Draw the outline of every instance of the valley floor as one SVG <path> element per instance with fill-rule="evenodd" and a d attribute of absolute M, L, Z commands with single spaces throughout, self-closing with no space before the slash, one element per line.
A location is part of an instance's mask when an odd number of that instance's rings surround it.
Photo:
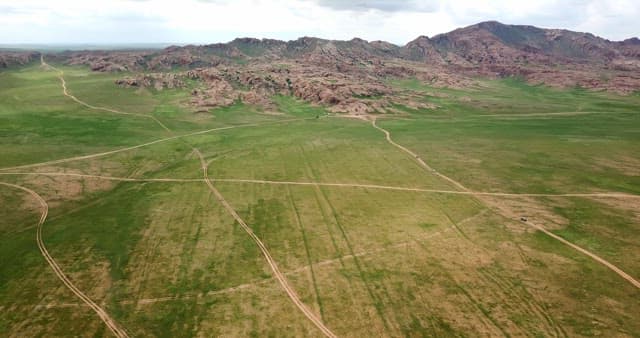
<path fill-rule="evenodd" d="M 439 108 L 426 110 L 397 107 L 405 114 L 344 118 L 288 97 L 276 97 L 278 114 L 240 103 L 206 113 L 192 113 L 185 105 L 190 90 L 121 89 L 113 85 L 114 75 L 92 73 L 83 68 L 48 65 L 43 59 L 42 64 L 0 73 L 0 312 L 0 336 L 348 336 L 640 336 L 640 192 L 640 97 L 530 86 L 516 80 L 478 81 L 477 89 L 457 90 L 428 87 L 414 80 L 389 81 L 396 89 L 408 91 Z"/>

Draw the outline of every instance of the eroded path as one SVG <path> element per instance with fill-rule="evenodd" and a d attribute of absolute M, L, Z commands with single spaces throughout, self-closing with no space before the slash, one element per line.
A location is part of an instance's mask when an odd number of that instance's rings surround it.
<path fill-rule="evenodd" d="M 291 300 L 306 317 L 327 337 L 337 337 L 330 329 L 326 327 L 322 321 L 318 318 L 316 314 L 305 305 L 294 290 L 289 284 L 287 280 L 280 270 L 277 264 L 262 241 L 260 239 L 246 223 L 237 213 L 233 207 L 228 203 L 224 197 L 212 183 L 208 176 L 208 165 L 200 151 L 194 148 L 194 151 L 201 161 L 201 166 L 206 184 L 226 210 L 231 214 L 236 221 L 257 245 L 265 258 L 274 275 Z"/>
<path fill-rule="evenodd" d="M 21 186 L 8 183 L 0 182 L 1 185 L 21 190 L 28 193 L 36 199 L 40 203 L 42 210 L 40 218 L 37 225 L 36 238 L 38 247 L 41 253 L 60 281 L 74 294 L 79 298 L 96 313 L 114 335 L 118 337 L 128 337 L 127 332 L 117 324 L 117 323 L 106 311 L 75 286 L 71 280 L 65 275 L 63 271 L 48 251 L 42 237 L 42 229 L 48 214 L 48 204 L 41 196 L 31 189 Z"/>
<path fill-rule="evenodd" d="M 309 120 L 312 118 L 295 118 L 293 119 L 286 119 L 275 121 L 260 123 L 243 124 L 239 125 L 221 127 L 198 131 L 185 134 L 167 137 L 141 144 L 109 151 L 72 157 L 42 162 L 23 165 L 1 168 L 0 171 L 16 170 L 23 169 L 54 165 L 76 161 L 91 159 L 97 158 L 147 147 L 156 144 L 185 138 L 214 132 L 232 129 L 255 127 L 286 123 L 300 121 Z"/>
<path fill-rule="evenodd" d="M 449 182 L 466 194 L 478 196 L 500 196 L 507 197 L 518 196 L 541 197 L 546 194 L 528 194 L 524 195 L 510 194 L 499 194 L 481 193 L 475 192 L 465 186 L 459 182 L 445 175 L 438 172 L 422 160 L 417 154 L 405 147 L 397 143 L 392 140 L 390 132 L 380 127 L 376 123 L 376 118 L 371 120 L 372 127 L 384 132 L 387 142 L 415 158 L 419 165 Z M 547 230 L 542 226 L 534 224 L 531 222 L 523 221 L 522 223 L 534 228 L 570 247 L 581 253 L 586 255 L 614 272 L 640 290 L 640 282 L 613 264 L 592 252 L 572 243 L 561 237 Z M 587 197 L 583 194 L 564 194 L 555 196 L 574 197 Z M 623 194 L 615 197 L 631 197 L 636 195 L 630 195 Z M 597 194 L 592 196 L 598 196 Z"/>
<path fill-rule="evenodd" d="M 640 195 L 610 192 L 580 193 L 560 193 L 556 194 L 530 193 L 514 193 L 488 192 L 465 190 L 467 191 L 420 188 L 352 183 L 314 182 L 294 181 L 287 181 L 244 179 L 222 178 L 212 178 L 209 180 L 213 182 L 236 183 L 265 184 L 272 185 L 322 186 L 331 187 L 357 188 L 429 193 L 478 196 L 509 197 L 580 197 L 603 198 L 635 198 L 640 199 Z M 119 177 L 99 175 L 72 173 L 44 172 L 0 172 L 0 175 L 14 175 L 21 176 L 36 175 L 56 177 L 56 176 L 100 179 L 125 182 L 155 182 L 176 183 L 205 182 L 205 179 L 189 178 L 141 178 Z"/>
<path fill-rule="evenodd" d="M 200 151 L 194 147 L 195 154 L 199 157 L 203 174 L 203 179 L 165 178 L 142 179 L 70 173 L 42 173 L 4 172 L 0 175 L 31 175 L 70 176 L 132 182 L 204 182 L 222 205 L 247 233 L 260 249 L 275 277 L 290 299 L 305 316 L 326 336 L 335 337 L 334 333 L 324 325 L 320 318 L 302 302 L 281 271 L 265 245 L 215 187 L 213 182 L 297 185 L 344 187 L 393 190 L 478 196 L 517 197 L 591 197 L 640 198 L 638 195 L 615 193 L 580 193 L 558 194 L 529 194 L 482 192 L 472 191 L 459 182 L 435 170 L 411 150 L 393 141 L 390 132 L 378 126 L 374 118 L 371 125 L 385 134 L 387 142 L 414 158 L 421 167 L 448 182 L 458 190 L 442 190 L 349 183 L 331 183 L 280 181 L 241 179 L 217 179 L 208 177 L 208 166 Z M 42 57 L 42 65 L 58 72 L 63 89 L 63 94 L 79 104 L 91 109 L 151 119 L 172 136 L 142 144 L 105 152 L 0 169 L 6 171 L 44 166 L 100 157 L 136 149 L 159 143 L 220 130 L 257 126 L 295 121 L 306 120 L 302 118 L 224 127 L 200 131 L 177 136 L 158 119 L 150 115 L 123 112 L 118 110 L 90 105 L 69 93 L 62 71 L 47 64 Z M 49 254 L 42 239 L 42 226 L 48 214 L 48 205 L 38 194 L 27 188 L 12 184 L 0 182 L 1 185 L 23 190 L 38 199 L 44 209 L 37 227 L 37 242 L 41 252 L 60 280 L 85 304 L 93 309 L 114 334 L 119 337 L 127 337 L 127 333 L 99 306 L 78 289 L 64 274 L 56 262 Z M 526 224 L 588 256 L 615 272 L 636 287 L 640 289 L 640 282 L 612 264 L 591 252 L 574 244 L 536 224 L 528 222 Z M 333 261 L 316 263 L 331 264 Z M 173 298 L 167 297 L 160 300 L 168 300 Z M 361 255 L 357 253 L 353 257 Z"/>
<path fill-rule="evenodd" d="M 214 186 L 208 176 L 208 166 L 201 153 L 195 146 L 193 150 L 200 160 L 204 178 L 199 181 L 204 181 L 219 201 L 224 207 L 241 226 L 258 246 L 279 283 L 291 300 L 306 317 L 327 337 L 337 337 L 329 328 L 327 328 L 324 324 L 301 300 L 279 269 L 275 261 L 264 244 L 252 230 L 237 213 L 220 192 Z M 58 71 L 63 89 L 63 94 L 78 103 L 90 109 L 106 111 L 111 113 L 129 115 L 150 118 L 171 135 L 171 137 L 141 145 L 104 153 L 84 156 L 79 158 L 84 159 L 107 155 L 117 152 L 129 150 L 156 143 L 179 138 L 180 136 L 173 136 L 173 132 L 163 124 L 156 118 L 150 115 L 128 113 L 108 108 L 100 107 L 91 105 L 77 98 L 69 93 L 67 89 L 63 71 L 49 65 L 45 61 L 42 55 L 41 62 L 44 67 Z M 162 182 L 187 182 L 194 180 L 168 179 L 158 179 L 151 181 Z M 113 331 L 119 337 L 126 336 L 126 332 L 122 331 Z M 217 130 L 237 128 L 242 126 L 233 126 L 215 129 Z M 139 181 L 135 179 L 116 178 L 122 181 Z M 189 136 L 201 134 L 209 131 L 203 131 L 189 134 Z M 104 178 L 103 176 L 95 175 L 87 175 L 87 177 Z M 60 163 L 61 160 L 49 162 L 49 164 Z M 279 123 L 291 121 L 281 120 Z M 24 166 L 12 168 L 14 169 L 26 167 Z M 108 315 L 102 310 L 103 315 Z M 294 120 L 304 120 L 302 119 L 291 119 Z M 259 124 L 251 124 L 254 126 Z"/>
<path fill-rule="evenodd" d="M 96 106 L 92 105 L 81 100 L 69 93 L 64 76 L 64 71 L 52 66 L 45 62 L 44 55 L 41 55 L 41 65 L 44 67 L 58 72 L 58 78 L 60 79 L 63 90 L 63 95 L 71 99 L 77 103 L 91 109 L 105 111 L 111 113 L 117 114 L 134 116 L 151 119 L 162 128 L 168 132 L 172 132 L 164 124 L 153 115 L 149 115 L 134 113 L 125 112 L 114 109 Z"/>

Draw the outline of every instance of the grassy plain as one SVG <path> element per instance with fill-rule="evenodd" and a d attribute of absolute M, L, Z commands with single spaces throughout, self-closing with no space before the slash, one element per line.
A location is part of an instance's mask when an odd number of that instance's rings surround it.
<path fill-rule="evenodd" d="M 559 235 L 602 256 L 638 279 L 640 264 L 635 258 L 640 251 L 640 199 L 548 198 L 473 198 L 469 196 L 353 187 L 305 186 L 222 181 L 213 183 L 267 247 L 300 297 L 338 336 L 640 336 L 638 289 L 595 261 L 534 230 L 511 216 L 524 214 Z M 383 134 L 364 121 L 325 116 L 324 110 L 287 97 L 275 97 L 277 114 L 243 104 L 196 114 L 188 108 L 189 90 L 141 90 L 118 88 L 112 82 L 119 75 L 90 73 L 84 68 L 62 67 L 71 93 L 88 103 L 157 117 L 173 131 L 170 135 L 149 119 L 90 110 L 64 97 L 56 73 L 36 66 L 0 73 L 0 168 L 23 165 L 115 149 L 212 128 L 240 126 L 172 140 L 106 156 L 19 170 L 145 178 L 202 178 L 202 172 L 193 147 L 203 152 L 211 178 L 363 184 L 455 190 L 450 184 L 418 166 L 414 159 L 386 142 Z M 48 249 L 76 285 L 109 312 L 133 336 L 320 336 L 319 332 L 287 298 L 255 244 L 201 182 L 121 182 L 69 176 L 6 175 L 0 170 L 0 180 L 30 187 L 45 198 L 51 207 L 43 232 Z M 415 151 L 437 170 L 478 191 L 528 193 L 625 192 L 640 195 L 640 98 L 526 85 L 516 80 L 479 81 L 477 88 L 461 90 L 432 88 L 413 80 L 390 81 L 399 90 L 413 90 L 440 108 L 420 111 L 408 109 L 402 119 L 380 117 L 378 124 L 391 132 L 395 141 Z M 0 185 L 0 311 L 0 336 L 109 336 L 104 324 L 56 279 L 35 245 L 35 226 L 39 213 L 38 204 L 25 193 Z"/>

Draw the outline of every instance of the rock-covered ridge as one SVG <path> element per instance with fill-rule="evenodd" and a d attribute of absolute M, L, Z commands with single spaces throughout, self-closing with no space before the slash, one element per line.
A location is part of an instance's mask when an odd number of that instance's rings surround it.
<path fill-rule="evenodd" d="M 517 76 L 530 82 L 562 87 L 578 86 L 624 93 L 640 90 L 640 40 L 635 38 L 614 42 L 590 34 L 557 29 L 544 29 L 531 26 L 509 25 L 488 21 L 431 37 L 421 36 L 403 46 L 381 41 L 367 41 L 356 38 L 346 41 L 339 41 L 308 37 L 287 41 L 269 39 L 239 38 L 229 42 L 204 45 L 174 46 L 161 50 L 67 52 L 55 56 L 58 62 L 87 65 L 94 71 L 131 73 L 116 82 L 122 86 L 154 88 L 158 90 L 183 86 L 195 80 L 200 84 L 193 92 L 191 103 L 199 109 L 228 105 L 239 100 L 269 107 L 273 95 L 291 95 L 312 103 L 323 104 L 333 111 L 359 114 L 391 111 L 399 104 L 415 107 L 425 106 L 422 101 L 388 87 L 389 78 L 415 78 L 435 86 L 462 87 L 472 84 L 477 77 L 495 78 Z M 17 57 L 0 52 L 0 66 L 29 61 L 29 56 Z"/>
<path fill-rule="evenodd" d="M 32 62 L 39 60 L 41 54 L 38 52 L 21 52 L 5 51 L 7 52 L 0 51 L 0 69 L 19 66 L 23 66 Z"/>
<path fill-rule="evenodd" d="M 179 66 L 192 67 L 211 66 L 231 62 L 248 62 L 258 60 L 301 59 L 326 59 L 337 62 L 359 62 L 377 60 L 397 60 L 418 61 L 438 64 L 442 63 L 466 66 L 472 64 L 510 63 L 525 60 L 532 62 L 538 61 L 544 63 L 590 63 L 607 64 L 616 60 L 628 58 L 637 58 L 640 51 L 640 39 L 632 38 L 618 42 L 610 41 L 591 34 L 558 29 L 544 29 L 531 26 L 502 24 L 493 20 L 466 27 L 432 37 L 421 36 L 403 46 L 399 46 L 383 41 L 374 41 L 370 42 L 357 38 L 348 41 L 330 40 L 311 37 L 302 37 L 296 40 L 286 41 L 270 39 L 238 38 L 230 42 L 197 46 L 169 47 L 160 51 L 130 53 L 133 57 L 143 58 L 123 64 L 128 69 L 139 67 L 158 70 Z M 122 65 L 122 59 L 118 53 L 105 53 L 94 52 L 91 59 L 79 62 L 106 61 Z M 81 58 L 79 53 L 69 56 L 74 59 Z"/>

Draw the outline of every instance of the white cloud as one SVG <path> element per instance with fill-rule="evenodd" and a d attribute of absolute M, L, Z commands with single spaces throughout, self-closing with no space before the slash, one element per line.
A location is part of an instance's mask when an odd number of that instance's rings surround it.
<path fill-rule="evenodd" d="M 363 11 L 376 10 L 386 12 L 396 12 L 400 11 L 407 12 L 411 11 L 426 12 L 436 12 L 440 7 L 440 1 L 436 0 L 398 0 L 394 1 L 386 0 L 353 0 L 349 1 L 339 0 L 314 0 L 318 5 L 339 10 L 358 11 Z"/>
<path fill-rule="evenodd" d="M 180 0 L 111 0 L 107 1 L 69 0 L 64 1 L 36 0 L 0 0 L 0 43 L 112 43 L 157 42 L 205 43 L 227 41 L 240 36 L 266 37 L 282 39 L 294 39 L 301 36 L 315 36 L 333 39 L 349 39 L 356 36 L 369 40 L 385 40 L 402 45 L 420 35 L 433 35 L 481 21 L 496 20 L 506 23 L 531 25 L 587 31 L 612 39 L 624 39 L 640 33 L 640 0 L 548 0 L 526 1 L 498 0 L 352 0 Z"/>

